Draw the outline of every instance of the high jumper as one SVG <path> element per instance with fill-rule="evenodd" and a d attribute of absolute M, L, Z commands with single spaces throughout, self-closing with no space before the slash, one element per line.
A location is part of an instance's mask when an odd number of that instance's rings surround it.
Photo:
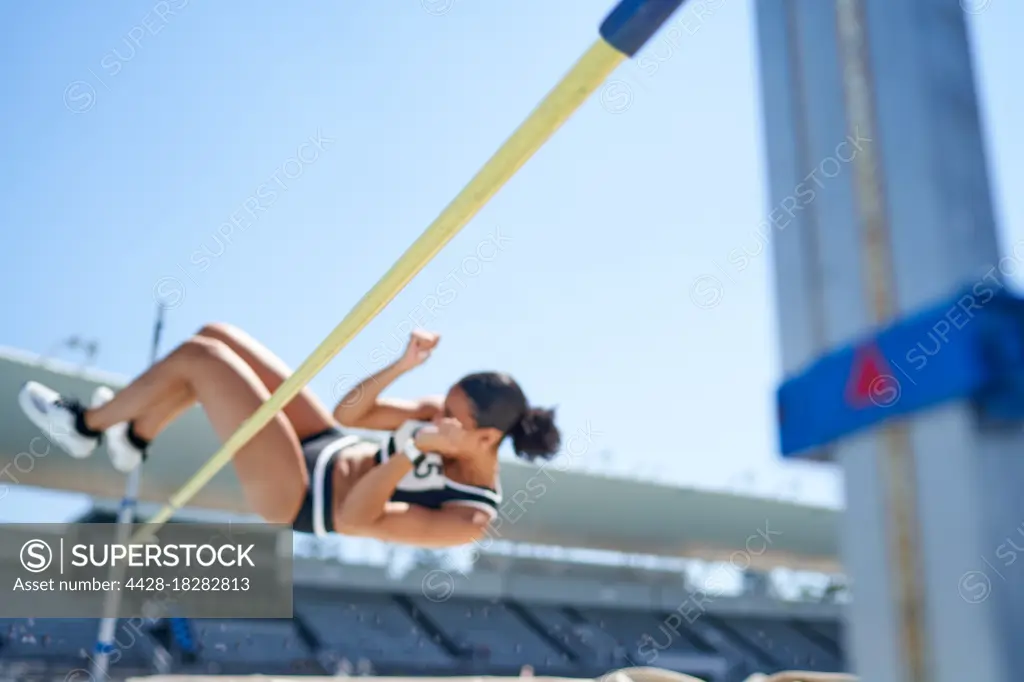
<path fill-rule="evenodd" d="M 553 411 L 530 406 L 520 386 L 505 373 L 481 372 L 462 377 L 444 396 L 410 400 L 387 399 L 380 395 L 393 382 L 428 359 L 440 341 L 436 334 L 415 330 L 402 357 L 356 386 L 331 411 L 306 387 L 233 457 L 234 468 L 251 509 L 269 523 L 291 524 L 295 531 L 323 535 L 333 532 L 431 548 L 463 545 L 479 538 L 496 515 L 502 500 L 497 449 L 507 437 L 519 457 L 530 460 L 552 458 L 561 446 Z M 234 433 L 292 373 L 278 357 L 246 333 L 226 324 L 206 326 L 115 395 L 106 387 L 98 388 L 89 406 L 33 381 L 24 385 L 18 402 L 29 419 L 55 444 L 75 458 L 88 458 L 103 441 L 116 470 L 129 473 L 144 461 L 149 443 L 197 401 L 222 441 Z M 343 427 L 391 432 L 383 443 L 344 432 Z"/>

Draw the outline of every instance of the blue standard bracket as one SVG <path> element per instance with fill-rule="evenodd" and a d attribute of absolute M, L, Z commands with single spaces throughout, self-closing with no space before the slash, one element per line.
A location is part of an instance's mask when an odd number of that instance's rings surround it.
<path fill-rule="evenodd" d="M 976 285 L 920 313 L 898 321 L 862 341 L 825 355 L 799 375 L 787 379 L 777 391 L 777 411 L 782 457 L 791 458 L 815 456 L 815 450 L 895 418 L 904 417 L 954 400 L 971 400 L 981 417 L 997 421 L 1024 421 L 1024 300 L 1001 290 Z"/>

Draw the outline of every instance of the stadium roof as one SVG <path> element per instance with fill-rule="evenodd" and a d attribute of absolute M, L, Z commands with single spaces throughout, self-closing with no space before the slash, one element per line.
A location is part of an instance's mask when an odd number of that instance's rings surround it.
<path fill-rule="evenodd" d="M 775 500 L 652 484 L 571 471 L 556 460 L 544 469 L 515 462 L 502 462 L 502 484 L 506 505 L 490 537 L 499 540 L 654 555 L 732 561 L 739 567 L 770 568 L 779 566 L 832 573 L 840 572 L 837 542 L 838 511 Z M 80 492 L 101 498 L 120 498 L 124 479 L 111 468 L 103 453 L 86 460 L 75 460 L 47 446 L 39 431 L 21 414 L 15 398 L 22 383 L 33 379 L 72 395 L 87 397 L 100 382 L 116 388 L 125 384 L 124 378 L 94 371 L 85 371 L 11 350 L 0 350 L 0 486 L 14 484 Z M 163 503 L 198 470 L 219 445 L 203 414 L 196 408 L 172 425 L 154 444 L 144 472 L 140 501 Z M 196 508 L 248 513 L 232 468 L 227 467 L 196 496 L 192 504 Z"/>

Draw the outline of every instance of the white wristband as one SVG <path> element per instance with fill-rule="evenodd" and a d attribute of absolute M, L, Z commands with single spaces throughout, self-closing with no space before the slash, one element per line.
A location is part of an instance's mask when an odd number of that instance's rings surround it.
<path fill-rule="evenodd" d="M 413 421 L 409 421 L 402 425 L 399 429 L 394 432 L 393 437 L 396 453 L 400 452 L 406 456 L 414 465 L 425 455 L 415 446 L 415 436 L 417 432 L 427 424 L 423 422 Z"/>

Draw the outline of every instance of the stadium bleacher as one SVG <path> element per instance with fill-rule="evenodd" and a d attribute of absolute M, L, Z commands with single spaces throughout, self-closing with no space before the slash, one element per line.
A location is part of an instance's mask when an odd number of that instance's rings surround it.
<path fill-rule="evenodd" d="M 244 620 L 200 620 L 194 622 L 198 658 L 209 672 L 242 672 L 255 669 L 284 673 L 306 668 L 315 669 L 315 651 L 304 642 L 294 623 L 290 621 Z"/>
<path fill-rule="evenodd" d="M 747 650 L 754 653 L 761 666 L 774 669 L 795 668 L 824 672 L 843 670 L 838 643 L 830 640 L 823 634 L 812 639 L 786 621 L 765 618 L 737 617 L 719 621 L 714 625 L 727 636 L 742 643 Z M 814 626 L 807 625 L 808 630 Z"/>
<path fill-rule="evenodd" d="M 664 621 L 665 617 L 656 613 L 622 609 L 585 609 L 579 611 L 580 615 L 609 635 L 621 646 L 629 648 L 641 648 L 647 640 L 658 650 L 674 650 L 684 653 L 714 653 L 714 650 L 684 623 L 673 624 L 670 628 Z"/>
<path fill-rule="evenodd" d="M 338 659 L 356 660 L 362 658 L 377 661 L 388 666 L 419 663 L 434 669 L 452 665 L 452 660 L 439 642 L 439 638 L 423 630 L 393 596 L 379 593 L 360 593 L 349 591 L 331 591 L 297 590 L 295 597 L 295 617 L 311 633 L 322 649 L 329 651 Z"/>
<path fill-rule="evenodd" d="M 296 588 L 293 620 L 194 620 L 187 625 L 196 648 L 192 655 L 177 644 L 169 623 L 161 621 L 138 628 L 120 628 L 113 673 L 153 672 L 152 655 L 157 650 L 170 651 L 170 672 L 218 674 L 334 674 L 449 675 L 513 674 L 526 663 L 538 673 L 590 678 L 617 666 L 655 663 L 640 656 L 645 649 L 656 652 L 658 667 L 674 668 L 720 682 L 731 682 L 731 673 L 711 674 L 715 669 L 744 675 L 753 668 L 768 671 L 799 667 L 823 671 L 843 670 L 838 622 L 744 616 L 706 616 L 684 627 L 661 612 L 614 608 L 585 608 L 460 597 L 442 601 L 400 594 Z M 49 673 L 88 667 L 88 655 L 96 635 L 96 620 L 48 619 L 20 620 L 1 620 L 0 667 L 8 670 L 15 664 L 46 662 Z M 719 668 L 698 665 L 702 659 L 723 662 Z"/>
<path fill-rule="evenodd" d="M 424 597 L 411 598 L 412 604 L 419 612 L 432 621 L 451 638 L 455 648 L 465 656 L 475 661 L 489 662 L 498 667 L 518 668 L 525 661 L 531 661 L 537 667 L 569 666 L 571 660 L 565 651 L 558 650 L 542 635 L 528 625 L 503 603 L 457 598 L 436 603 Z"/>
<path fill-rule="evenodd" d="M 614 651 L 617 645 L 614 639 L 599 628 L 580 619 L 573 619 L 565 608 L 546 605 L 531 605 L 529 610 L 542 625 L 546 627 L 549 635 L 559 642 L 561 646 L 573 652 L 578 660 L 604 660 L 611 664 L 614 658 Z"/>

